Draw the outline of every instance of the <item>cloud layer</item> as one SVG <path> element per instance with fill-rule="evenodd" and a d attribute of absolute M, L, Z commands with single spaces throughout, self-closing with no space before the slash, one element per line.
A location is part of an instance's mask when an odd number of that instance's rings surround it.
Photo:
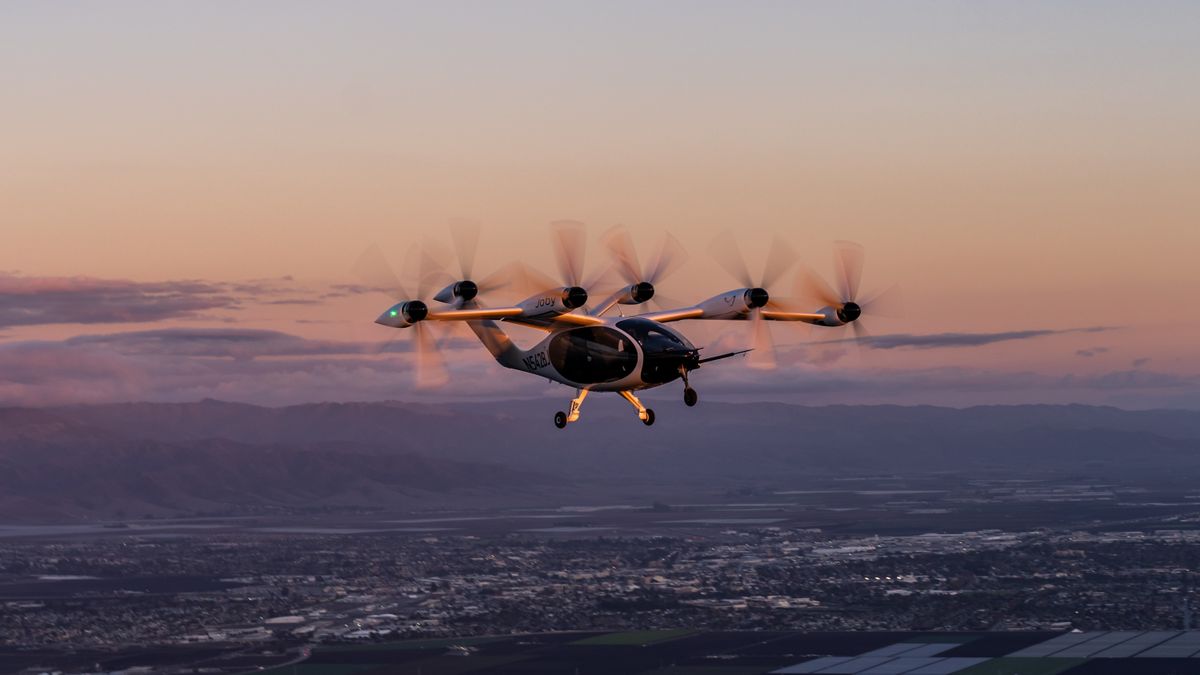
<path fill-rule="evenodd" d="M 180 401 L 213 398 L 269 404 L 330 400 L 439 399 L 569 396 L 571 391 L 538 378 L 507 371 L 495 364 L 472 338 L 446 338 L 441 343 L 451 375 L 449 386 L 433 392 L 415 389 L 411 331 L 397 331 L 390 342 L 319 339 L 276 330 L 179 326 L 179 322 L 256 305 L 305 304 L 358 295 L 372 289 L 350 285 L 330 286 L 315 292 L 301 288 L 290 278 L 221 283 L 190 280 L 146 282 L 78 277 L 33 277 L 0 273 L 0 328 L 56 324 L 164 323 L 162 328 L 76 336 L 60 340 L 29 340 L 0 343 L 0 404 L 28 405 L 137 400 Z M 933 403 L 954 405 L 997 402 L 1091 402 L 1132 406 L 1200 406 L 1200 384 L 1195 377 L 1150 371 L 1147 358 L 1136 359 L 1131 369 L 1084 375 L 1064 375 L 984 369 L 934 367 L 881 370 L 846 362 L 854 341 L 875 350 L 969 349 L 1069 333 L 1102 333 L 1114 328 L 1098 326 L 1072 329 L 1037 329 L 984 333 L 896 334 L 815 342 L 780 350 L 780 369 L 766 373 L 748 369 L 739 358 L 707 366 L 691 380 L 709 399 L 778 400 L 802 403 Z M 716 337 L 708 346 L 714 353 L 743 347 L 740 332 Z M 677 386 L 648 391 L 650 399 L 678 398 Z M 1092 361 L 1109 351 L 1107 347 L 1090 347 L 1073 352 Z"/>
<path fill-rule="evenodd" d="M 873 349 L 887 350 L 904 348 L 921 349 L 968 347 L 978 347 L 1003 342 L 1026 340 L 1048 336 L 1076 333 L 1096 333 L 1115 330 L 1115 327 L 1103 326 L 1054 330 L 1050 329 L 1039 329 L 983 333 L 963 333 L 953 332 L 921 335 L 911 334 L 894 334 L 824 341 L 816 344 L 835 344 L 855 342 Z"/>
<path fill-rule="evenodd" d="M 162 329 L 70 338 L 62 341 L 29 341 L 0 344 L 0 404 L 30 405 L 143 400 L 184 401 L 212 398 L 272 405 L 331 400 L 471 400 L 520 397 L 554 397 L 565 401 L 573 391 L 538 378 L 500 368 L 475 343 L 449 341 L 445 353 L 450 372 L 450 385 L 430 392 L 415 388 L 410 341 L 397 340 L 383 354 L 372 354 L 379 347 L 371 343 L 315 340 L 277 331 L 209 329 Z M 964 405 L 994 403 L 1090 403 L 1137 407 L 1200 407 L 1200 378 L 1138 369 L 1079 375 L 967 368 L 920 368 L 883 371 L 807 359 L 798 350 L 772 373 L 752 370 L 737 358 L 705 366 L 691 377 L 704 399 L 783 401 L 808 404 L 871 403 Z M 682 389 L 675 384 L 645 392 L 649 400 L 677 400 Z"/>
<path fill-rule="evenodd" d="M 195 280 L 151 282 L 85 277 L 39 277 L 0 272 L 0 328 L 7 327 L 61 324 L 100 324 L 145 323 L 176 319 L 195 318 L 209 311 L 237 309 L 252 301 L 267 304 L 308 304 L 312 301 L 304 297 L 288 297 L 298 292 L 289 278 L 231 283 L 219 283 Z"/>
<path fill-rule="evenodd" d="M 61 343 L 67 346 L 102 349 L 125 355 L 139 356 L 229 358 L 243 360 L 265 357 L 291 357 L 401 354 L 413 351 L 412 332 L 395 332 L 391 340 L 380 342 L 361 342 L 311 339 L 279 331 L 229 328 L 164 328 L 164 329 L 72 337 Z M 474 346 L 478 343 L 455 338 L 445 338 L 438 343 L 442 349 L 455 349 Z"/>

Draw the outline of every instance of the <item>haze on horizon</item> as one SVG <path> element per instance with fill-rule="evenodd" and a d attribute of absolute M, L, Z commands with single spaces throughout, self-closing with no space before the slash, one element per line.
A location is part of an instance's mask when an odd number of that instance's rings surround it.
<path fill-rule="evenodd" d="M 406 353 L 372 356 L 367 345 L 390 336 L 371 322 L 388 300 L 348 288 L 350 267 L 367 243 L 378 242 L 400 264 L 406 247 L 428 235 L 446 242 L 445 221 L 464 216 L 486 224 L 479 269 L 486 271 L 517 257 L 553 272 L 545 223 L 562 217 L 583 220 L 597 233 L 620 222 L 634 229 L 645 256 L 664 229 L 676 233 L 691 254 L 687 266 L 662 289 L 673 298 L 695 301 L 733 285 L 705 253 L 711 239 L 725 228 L 744 234 L 752 268 L 761 261 L 772 233 L 786 237 L 817 272 L 829 275 L 830 241 L 849 238 L 867 246 L 866 288 L 900 282 L 908 308 L 903 320 L 871 322 L 879 344 L 859 352 L 838 341 L 846 332 L 774 325 L 785 366 L 766 376 L 735 362 L 703 369 L 694 382 L 711 399 L 948 404 L 1054 402 L 1200 408 L 1200 315 L 1191 306 L 1200 284 L 1193 259 L 1200 245 L 1200 4 L 1182 2 L 928 3 L 363 3 L 267 2 L 241 6 L 140 2 L 64 5 L 16 1 L 0 5 L 0 82 L 5 92 L 0 142 L 0 405 L 215 398 L 273 404 L 303 401 L 570 395 L 569 391 L 498 369 L 469 341 L 451 341 L 454 381 L 436 395 L 413 391 Z M 743 325 L 684 325 L 698 343 L 736 347 L 746 339 Z"/>

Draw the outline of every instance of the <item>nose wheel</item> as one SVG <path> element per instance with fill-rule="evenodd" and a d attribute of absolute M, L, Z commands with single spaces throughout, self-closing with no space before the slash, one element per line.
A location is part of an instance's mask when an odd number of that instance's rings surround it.
<path fill-rule="evenodd" d="M 567 414 L 561 411 L 557 411 L 554 416 L 554 424 L 557 428 L 561 429 L 566 427 L 567 421 Z"/>
<path fill-rule="evenodd" d="M 679 372 L 685 388 L 684 391 L 684 401 L 686 406 L 691 407 L 695 406 L 698 401 L 698 394 L 690 385 L 688 378 L 689 371 L 685 366 L 681 365 L 679 368 Z"/>

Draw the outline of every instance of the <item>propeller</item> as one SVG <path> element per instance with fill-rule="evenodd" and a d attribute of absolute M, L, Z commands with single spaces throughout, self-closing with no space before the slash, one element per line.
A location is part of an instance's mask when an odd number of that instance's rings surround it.
<path fill-rule="evenodd" d="M 608 231 L 604 236 L 603 241 L 614 261 L 616 270 L 624 282 L 634 287 L 633 300 L 652 301 L 661 307 L 664 303 L 673 304 L 659 293 L 657 285 L 678 270 L 686 259 L 687 255 L 679 241 L 669 233 L 665 233 L 656 254 L 643 269 L 641 265 L 629 230 L 622 226 L 617 226 Z"/>
<path fill-rule="evenodd" d="M 353 269 L 355 275 L 362 283 L 385 295 L 394 303 L 402 306 L 402 310 L 390 310 L 394 312 L 403 311 L 407 320 L 412 322 L 412 349 L 415 361 L 416 386 L 420 389 L 434 388 L 445 384 L 448 380 L 445 364 L 438 347 L 438 342 L 431 329 L 424 320 L 428 312 L 428 304 L 422 298 L 428 298 L 427 282 L 434 277 L 438 264 L 423 252 L 410 252 L 409 259 L 415 253 L 419 255 L 418 270 L 418 284 L 416 297 L 409 294 L 378 245 L 372 244 L 360 256 Z M 378 352 L 386 351 L 394 341 L 394 337 L 380 344 Z"/>
<path fill-rule="evenodd" d="M 761 274 L 756 277 L 751 274 L 743 256 L 737 238 L 732 232 L 727 231 L 720 234 L 712 243 L 709 250 L 714 259 L 729 275 L 748 289 L 747 301 L 751 308 L 750 314 L 752 350 L 748 356 L 748 365 L 761 369 L 773 369 L 777 364 L 774 342 L 768 325 L 761 312 L 765 308 L 791 310 L 792 306 L 772 296 L 769 289 L 776 285 L 796 261 L 794 249 L 778 236 L 773 237 Z"/>
<path fill-rule="evenodd" d="M 515 263 L 503 266 L 482 278 L 477 278 L 474 273 L 481 228 L 476 221 L 457 219 L 449 222 L 449 229 L 453 246 L 453 255 L 436 242 L 427 240 L 423 246 L 423 262 L 429 269 L 421 271 L 423 281 L 438 286 L 449 285 L 449 292 L 439 294 L 433 298 L 451 305 L 460 300 L 464 303 L 473 301 L 480 306 L 485 306 L 482 301 L 476 300 L 480 296 L 515 287 L 527 285 L 527 276 L 519 264 Z"/>
<path fill-rule="evenodd" d="M 557 220 L 550 224 L 552 246 L 561 282 L 556 282 L 545 275 L 526 266 L 522 268 L 527 282 L 540 287 L 537 292 L 560 286 L 566 286 L 568 290 L 564 298 L 564 304 L 570 309 L 586 306 L 590 289 L 604 281 L 610 271 L 607 267 L 588 277 L 584 277 L 586 247 L 587 243 L 586 226 L 581 222 L 569 220 Z"/>
<path fill-rule="evenodd" d="M 580 286 L 583 282 L 582 278 L 586 251 L 586 228 L 584 224 L 578 221 L 560 220 L 551 223 L 552 243 L 554 248 L 555 260 L 561 278 L 567 286 Z"/>
<path fill-rule="evenodd" d="M 850 325 L 856 340 L 861 341 L 869 338 L 870 334 L 861 321 L 862 316 L 867 315 L 896 318 L 902 314 L 902 302 L 899 286 L 893 285 L 876 293 L 860 298 L 860 290 L 865 254 L 862 245 L 846 241 L 837 241 L 834 245 L 834 268 L 836 289 L 807 267 L 797 279 L 797 295 L 835 310 L 838 320 Z"/>

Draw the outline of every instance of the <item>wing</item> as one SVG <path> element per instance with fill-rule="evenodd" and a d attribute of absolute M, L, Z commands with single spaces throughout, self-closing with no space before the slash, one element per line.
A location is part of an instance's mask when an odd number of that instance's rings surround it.
<path fill-rule="evenodd" d="M 718 313 L 706 312 L 705 308 L 697 306 L 685 308 L 672 309 L 638 315 L 639 317 L 662 323 L 684 320 L 745 320 L 750 318 L 750 311 L 738 312 L 723 311 Z M 764 308 L 761 312 L 763 319 L 777 321 L 786 321 L 812 323 L 820 322 L 828 318 L 822 313 L 790 312 Z"/>
<path fill-rule="evenodd" d="M 556 315 L 533 317 L 524 317 L 525 310 L 520 307 L 502 307 L 498 308 L 475 308 L 440 311 L 430 311 L 426 318 L 435 321 L 463 321 L 500 320 L 525 326 L 545 330 L 550 330 L 563 324 L 582 326 L 603 325 L 605 322 L 603 318 L 570 312 Z"/>
<path fill-rule="evenodd" d="M 782 321 L 795 321 L 809 323 L 815 323 L 823 321 L 828 317 L 822 313 L 811 313 L 795 312 L 764 309 L 762 312 L 762 317 L 767 320 Z"/>
<path fill-rule="evenodd" d="M 427 316 L 427 320 L 445 321 L 498 320 L 521 315 L 524 310 L 518 307 L 502 307 L 500 308 L 477 308 L 440 311 L 430 311 Z"/>
<path fill-rule="evenodd" d="M 569 313 L 565 313 L 554 316 L 551 320 L 554 323 L 562 323 L 580 326 L 586 326 L 605 325 L 605 320 L 599 317 L 585 314 Z"/>
<path fill-rule="evenodd" d="M 590 326 L 605 325 L 605 320 L 599 317 L 570 312 L 564 314 L 536 317 L 515 316 L 504 319 L 504 322 L 542 330 L 549 332 L 561 327 L 580 326 Z"/>
<path fill-rule="evenodd" d="M 638 318 L 642 318 L 657 322 L 662 323 L 691 319 L 704 319 L 704 310 L 699 307 L 688 307 L 683 308 L 664 310 L 637 315 Z"/>

